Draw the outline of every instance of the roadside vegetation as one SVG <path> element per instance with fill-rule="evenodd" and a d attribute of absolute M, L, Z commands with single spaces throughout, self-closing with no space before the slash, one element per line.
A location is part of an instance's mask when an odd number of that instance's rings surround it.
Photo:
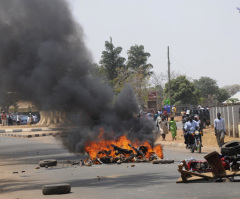
<path fill-rule="evenodd" d="M 101 76 L 102 80 L 110 85 L 116 95 L 121 92 L 121 91 L 126 84 L 130 84 L 134 90 L 135 96 L 142 109 L 146 108 L 149 92 L 156 91 L 158 98 L 158 104 L 164 105 L 164 100 L 168 99 L 169 92 L 168 91 L 168 76 L 167 71 L 157 74 L 152 71 L 155 66 L 148 62 L 148 60 L 151 56 L 150 52 L 146 52 L 144 46 L 135 44 L 128 49 L 126 58 L 121 55 L 123 48 L 119 46 L 115 47 L 111 37 L 109 41 L 105 41 L 105 48 L 102 52 L 102 56 L 98 63 L 93 63 L 94 72 Z M 240 91 L 240 84 L 228 85 L 221 88 L 218 86 L 217 81 L 207 76 L 199 77 L 199 79 L 194 79 L 183 74 L 180 74 L 175 71 L 171 71 L 170 76 L 171 104 L 180 105 L 196 105 L 200 104 L 203 106 L 213 106 L 218 105 L 225 101 L 232 95 L 239 91 Z M 19 97 L 16 92 L 6 91 L 1 91 L 0 100 L 0 105 L 3 110 L 14 112 L 19 112 Z M 31 101 L 31 99 L 26 98 L 25 101 Z"/>
<path fill-rule="evenodd" d="M 94 64 L 97 73 L 101 75 L 105 81 L 111 85 L 115 93 L 118 94 L 124 86 L 126 84 L 131 84 L 139 104 L 144 108 L 148 99 L 148 94 L 151 90 L 157 92 L 158 96 L 158 104 L 163 104 L 164 100 L 168 98 L 168 82 L 167 73 L 156 74 L 152 70 L 154 66 L 148 62 L 148 58 L 152 55 L 148 52 L 146 52 L 143 45 L 132 45 L 127 52 L 128 58 L 121 57 L 122 47 L 115 47 L 111 37 L 109 41 L 105 41 L 105 49 L 102 53 L 102 56 L 98 63 Z M 183 74 L 178 74 L 174 71 L 170 73 L 171 104 L 180 105 L 187 104 L 196 105 L 200 104 L 204 106 L 211 106 L 220 104 L 226 100 L 232 95 L 240 90 L 240 85 L 228 85 L 221 88 L 218 86 L 217 81 L 209 77 L 205 76 L 198 79 L 193 79 Z"/>

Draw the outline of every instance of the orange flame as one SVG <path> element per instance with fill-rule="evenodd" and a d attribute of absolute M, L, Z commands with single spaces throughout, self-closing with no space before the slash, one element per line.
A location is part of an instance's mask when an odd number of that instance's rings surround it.
<path fill-rule="evenodd" d="M 92 160 L 98 158 L 107 157 L 111 157 L 113 158 L 117 156 L 115 153 L 116 152 L 114 149 L 113 145 L 114 145 L 122 149 L 132 150 L 134 154 L 135 153 L 136 153 L 133 148 L 129 146 L 129 144 L 136 148 L 138 148 L 138 146 L 142 145 L 146 151 L 144 151 L 145 157 L 145 158 L 149 158 L 154 154 L 158 156 L 158 157 L 162 159 L 163 158 L 163 154 L 161 145 L 158 145 L 153 148 L 151 147 L 150 143 L 146 141 L 142 143 L 138 140 L 135 140 L 132 144 L 131 142 L 125 135 L 120 137 L 116 140 L 105 140 L 104 137 L 104 128 L 99 128 L 100 132 L 98 137 L 98 141 L 90 141 L 86 143 L 85 147 L 85 151 L 88 153 Z M 124 155 L 127 157 L 127 154 Z"/>

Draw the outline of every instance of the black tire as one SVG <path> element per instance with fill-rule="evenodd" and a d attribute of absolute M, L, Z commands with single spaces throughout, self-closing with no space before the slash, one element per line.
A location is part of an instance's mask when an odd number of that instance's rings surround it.
<path fill-rule="evenodd" d="M 240 140 L 234 140 L 236 141 L 232 141 L 225 143 L 226 144 L 222 145 L 221 150 L 222 155 L 227 156 L 235 155 L 240 154 Z"/>
<path fill-rule="evenodd" d="M 42 187 L 42 191 L 43 195 L 47 195 L 60 194 L 65 194 L 70 193 L 71 189 L 71 185 L 69 184 L 54 184 L 50 185 L 45 185 Z"/>
<path fill-rule="evenodd" d="M 43 160 L 39 162 L 39 166 L 42 167 L 56 166 L 57 164 L 57 160 L 53 159 L 46 159 L 48 160 Z"/>

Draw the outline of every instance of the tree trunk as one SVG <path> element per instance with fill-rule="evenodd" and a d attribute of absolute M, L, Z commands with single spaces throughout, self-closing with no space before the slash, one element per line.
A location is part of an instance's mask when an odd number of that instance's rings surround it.
<path fill-rule="evenodd" d="M 52 125 L 65 124 L 69 124 L 70 122 L 67 118 L 67 116 L 65 112 L 51 111 L 40 111 L 40 122 L 39 120 L 38 125 Z"/>

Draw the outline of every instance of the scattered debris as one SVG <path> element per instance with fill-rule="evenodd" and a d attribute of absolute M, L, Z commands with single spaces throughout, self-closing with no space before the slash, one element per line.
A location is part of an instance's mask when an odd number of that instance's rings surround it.
<path fill-rule="evenodd" d="M 84 162 L 81 158 L 79 164 L 82 168 L 83 164 L 84 166 Z"/>
<path fill-rule="evenodd" d="M 50 166 L 56 166 L 57 164 L 57 160 L 53 159 L 49 159 L 45 160 L 41 160 L 39 163 L 39 166 L 42 167 L 46 167 L 46 168 Z"/>
<path fill-rule="evenodd" d="M 105 176 L 97 176 L 98 181 L 99 180 L 108 178 Z"/>
<path fill-rule="evenodd" d="M 35 167 L 35 169 L 40 169 L 40 167 Z"/>
<path fill-rule="evenodd" d="M 191 164 L 187 164 L 185 160 L 183 160 L 181 164 L 178 165 L 178 170 L 181 174 L 181 177 L 177 180 L 177 184 L 178 183 L 184 182 L 184 183 L 202 180 L 205 181 L 209 181 L 209 180 L 217 182 L 224 182 L 229 181 L 227 182 L 233 181 L 235 176 L 240 176 L 240 172 L 239 167 L 237 171 L 232 171 L 226 170 L 222 161 L 222 157 L 220 160 L 221 155 L 217 152 L 215 151 L 210 153 L 205 156 L 206 162 L 204 161 L 192 161 L 194 162 L 198 162 L 195 164 L 201 167 L 197 167 L 195 168 L 199 170 L 193 171 L 191 168 L 191 172 L 190 169 Z M 204 172 L 208 170 L 210 172 Z"/>

